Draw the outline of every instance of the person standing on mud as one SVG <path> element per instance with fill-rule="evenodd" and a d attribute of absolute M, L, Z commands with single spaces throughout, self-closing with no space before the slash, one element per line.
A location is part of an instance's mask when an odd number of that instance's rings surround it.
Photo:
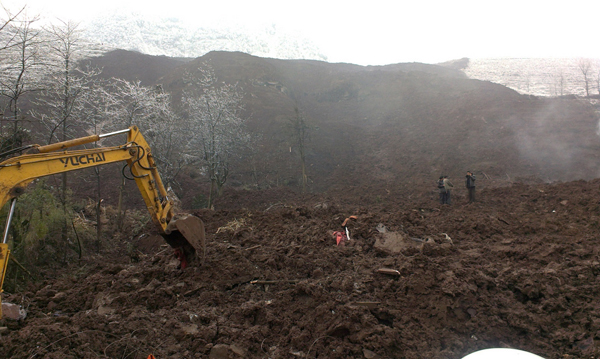
<path fill-rule="evenodd" d="M 446 200 L 446 190 L 444 184 L 444 177 L 443 175 L 439 177 L 438 184 L 438 189 L 440 198 L 440 202 L 441 204 L 445 204 Z"/>
<path fill-rule="evenodd" d="M 475 202 L 475 176 L 471 171 L 467 171 L 466 178 L 466 187 L 468 190 L 469 203 L 471 203 Z"/>
<path fill-rule="evenodd" d="M 443 182 L 445 191 L 446 191 L 445 196 L 445 200 L 444 204 L 446 204 L 450 205 L 451 203 L 451 189 L 454 187 L 452 183 L 449 181 L 448 176 L 444 176 Z"/>

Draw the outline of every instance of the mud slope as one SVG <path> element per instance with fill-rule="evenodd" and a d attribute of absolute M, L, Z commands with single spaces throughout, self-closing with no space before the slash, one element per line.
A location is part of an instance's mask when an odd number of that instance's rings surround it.
<path fill-rule="evenodd" d="M 600 272 L 598 237 L 599 224 L 598 205 L 600 180 L 549 185 L 518 185 L 481 191 L 479 203 L 468 205 L 458 189 L 452 206 L 442 207 L 435 202 L 435 192 L 420 193 L 409 200 L 385 196 L 372 205 L 345 203 L 327 197 L 287 197 L 282 193 L 262 193 L 254 208 L 197 212 L 207 224 L 209 247 L 207 262 L 181 272 L 169 251 L 155 234 L 134 239 L 136 251 L 114 250 L 99 258 L 86 258 L 85 264 L 65 269 L 62 274 L 25 292 L 6 295 L 5 300 L 23 304 L 30 314 L 22 323 L 3 321 L 9 328 L 0 341 L 0 353 L 7 358 L 146 358 L 151 353 L 160 358 L 457 358 L 479 349 L 490 347 L 512 347 L 526 350 L 548 358 L 596 358 L 600 353 L 594 342 L 600 338 L 599 276 Z M 349 213 L 360 217 L 351 227 L 352 240 L 344 247 L 336 247 L 330 235 Z M 382 268 L 395 271 L 387 274 L 378 272 Z"/>

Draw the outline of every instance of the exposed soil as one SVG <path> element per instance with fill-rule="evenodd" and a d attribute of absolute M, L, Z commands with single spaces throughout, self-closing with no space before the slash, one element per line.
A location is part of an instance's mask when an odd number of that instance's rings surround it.
<path fill-rule="evenodd" d="M 600 339 L 600 307 L 596 299 L 600 294 L 600 250 L 598 245 L 600 180 L 549 185 L 541 184 L 488 187 L 478 192 L 479 202 L 467 205 L 463 188 L 455 190 L 452 206 L 440 206 L 433 190 L 402 197 L 363 191 L 364 197 L 300 195 L 283 191 L 235 192 L 214 211 L 196 212 L 205 221 L 209 240 L 207 260 L 182 271 L 161 238 L 150 233 L 123 242 L 101 256 L 89 258 L 23 293 L 7 294 L 3 300 L 24 305 L 29 315 L 22 322 L 2 321 L 9 329 L 0 339 L 0 353 L 7 358 L 147 358 L 149 354 L 161 358 L 460 358 L 476 350 L 491 347 L 514 347 L 549 358 L 596 358 L 600 351 L 595 342 Z M 331 234 L 352 213 L 359 217 L 350 227 L 352 239 L 343 246 L 336 246 Z M 135 250 L 126 250 L 127 241 L 135 245 Z"/>

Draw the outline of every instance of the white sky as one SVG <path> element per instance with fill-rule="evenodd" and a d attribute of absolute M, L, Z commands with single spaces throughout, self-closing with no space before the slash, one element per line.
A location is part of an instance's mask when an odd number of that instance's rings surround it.
<path fill-rule="evenodd" d="M 600 0 L 428 0 L 384 0 L 359 1 L 339 0 L 299 0 L 294 2 L 283 0 L 91 0 L 0 0 L 2 4 L 12 10 L 27 3 L 30 13 L 40 13 L 43 17 L 79 20 L 116 9 L 123 11 L 135 11 L 153 16 L 177 17 L 204 27 L 231 24 L 246 26 L 262 26 L 274 24 L 281 29 L 298 32 L 313 41 L 332 62 L 346 62 L 364 65 L 377 65 L 404 62 L 423 62 L 432 63 L 465 57 L 474 59 L 506 57 L 519 58 L 543 57 L 600 58 L 598 19 L 600 15 Z"/>

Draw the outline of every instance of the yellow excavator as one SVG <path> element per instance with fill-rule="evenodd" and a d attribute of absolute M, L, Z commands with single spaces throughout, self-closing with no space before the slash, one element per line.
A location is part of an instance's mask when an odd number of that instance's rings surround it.
<path fill-rule="evenodd" d="M 0 208 L 10 201 L 7 223 L 4 230 L 3 240 L 0 244 L 0 294 L 1 292 L 10 253 L 7 242 L 10 225 L 14 212 L 17 197 L 24 193 L 26 187 L 34 180 L 40 177 L 118 162 L 125 161 L 141 193 L 151 217 L 154 223 L 165 240 L 174 250 L 175 255 L 180 261 L 182 270 L 188 265 L 188 261 L 201 255 L 203 260 L 206 252 L 204 223 L 199 218 L 192 215 L 175 215 L 173 207 L 173 200 L 169 198 L 158 171 L 149 146 L 137 127 L 133 126 L 127 129 L 106 134 L 88 136 L 43 146 L 31 145 L 10 152 L 27 151 L 26 154 L 12 157 L 0 163 Z M 127 134 L 126 144 L 109 147 L 99 147 L 91 149 L 69 150 L 73 147 L 95 142 L 114 135 Z M 2 316 L 0 299 L 0 319 Z"/>

